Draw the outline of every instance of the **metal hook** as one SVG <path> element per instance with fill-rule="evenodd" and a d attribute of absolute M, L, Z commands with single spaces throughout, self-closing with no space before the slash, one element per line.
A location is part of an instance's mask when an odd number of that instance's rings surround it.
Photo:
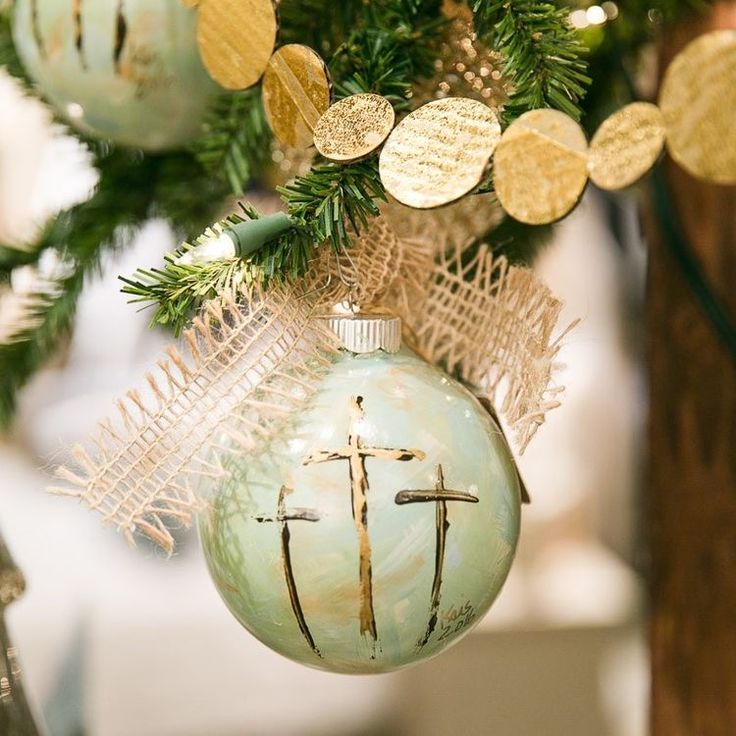
<path fill-rule="evenodd" d="M 354 273 L 357 271 L 354 261 L 344 248 L 340 254 L 335 254 L 338 277 L 343 285 L 348 289 L 347 301 L 348 307 L 351 312 L 355 313 L 360 310 L 355 297 L 359 284 L 355 281 L 348 281 L 343 274 L 342 267 L 340 260 L 341 254 L 347 258 Z"/>

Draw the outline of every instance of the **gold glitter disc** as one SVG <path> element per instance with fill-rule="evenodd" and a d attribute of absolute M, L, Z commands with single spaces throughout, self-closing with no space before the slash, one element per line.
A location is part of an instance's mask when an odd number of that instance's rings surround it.
<path fill-rule="evenodd" d="M 350 96 L 332 105 L 319 120 L 314 132 L 314 143 L 320 154 L 333 161 L 345 162 L 357 160 L 371 153 L 384 143 L 394 126 L 395 114 L 391 103 L 386 99 L 378 95 L 369 93 Z"/>
<path fill-rule="evenodd" d="M 602 123 L 591 140 L 588 161 L 588 168 L 591 180 L 602 189 L 609 190 L 621 189 L 631 185 L 647 173 L 656 162 L 662 151 L 665 139 L 664 121 L 659 108 L 651 103 L 637 102 L 628 105 L 614 113 Z"/>
<path fill-rule="evenodd" d="M 464 98 L 447 98 L 430 102 L 411 113 L 393 130 L 380 155 L 380 175 L 386 190 L 402 203 L 415 208 L 423 209 L 441 206 L 459 199 L 479 184 L 500 138 L 500 125 L 494 112 L 481 102 Z"/>
<path fill-rule="evenodd" d="M 561 112 L 550 109 L 528 111 L 511 124 L 503 134 L 494 158 L 494 185 L 499 202 L 509 215 L 522 222 L 530 224 L 544 224 L 556 221 L 570 212 L 580 199 L 587 182 L 587 142 L 583 130 L 573 119 Z"/>
<path fill-rule="evenodd" d="M 667 145 L 672 158 L 694 176 L 720 184 L 736 184 L 736 94 L 736 30 L 722 30 L 709 33 L 690 43 L 672 62 L 665 75 L 660 95 L 660 104 L 667 133 Z"/>
<path fill-rule="evenodd" d="M 321 57 L 309 47 L 298 44 L 289 44 L 280 48 L 271 56 L 265 71 L 262 84 L 263 103 L 267 119 L 274 134 L 283 145 L 298 148 L 306 148 L 312 145 L 314 129 L 321 115 L 328 109 L 330 101 L 330 82 L 326 67 Z"/>
<path fill-rule="evenodd" d="M 257 83 L 264 72 L 275 46 L 277 30 L 277 18 L 272 0 L 200 0 L 197 5 L 198 13 L 197 37 L 202 61 L 213 79 L 226 89 L 239 90 L 247 88 Z"/>

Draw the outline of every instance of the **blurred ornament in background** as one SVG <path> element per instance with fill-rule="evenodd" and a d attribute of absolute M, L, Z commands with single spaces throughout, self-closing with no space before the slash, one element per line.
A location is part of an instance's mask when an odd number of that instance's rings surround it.
<path fill-rule="evenodd" d="M 5 624 L 5 608 L 22 596 L 25 589 L 25 581 L 23 575 L 13 561 L 0 534 L 0 733 L 4 736 L 39 736 L 41 732 L 37 727 L 22 685 L 20 668 L 17 649 L 12 645 Z"/>
<path fill-rule="evenodd" d="M 80 133 L 151 151 L 170 150 L 184 145 L 202 133 L 202 121 L 217 87 L 204 70 L 197 48 L 195 11 L 185 7 L 177 0 L 163 0 L 153 3 L 142 0 L 97 0 L 93 3 L 61 0 L 17 0 L 13 13 L 13 39 L 25 68 L 60 115 Z"/>
<path fill-rule="evenodd" d="M 520 529 L 520 487 L 512 455 L 495 421 L 468 390 L 400 345 L 401 321 L 382 312 L 328 318 L 344 348 L 305 411 L 295 416 L 259 455 L 228 454 L 219 447 L 216 462 L 225 472 L 208 486 L 211 502 L 200 518 L 201 539 L 213 581 L 232 613 L 254 636 L 279 653 L 312 667 L 343 673 L 378 673 L 397 669 L 434 656 L 468 632 L 495 600 L 510 569 Z"/>

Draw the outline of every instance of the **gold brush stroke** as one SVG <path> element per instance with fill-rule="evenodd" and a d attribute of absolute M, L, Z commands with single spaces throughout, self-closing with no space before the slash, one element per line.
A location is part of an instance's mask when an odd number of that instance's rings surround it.
<path fill-rule="evenodd" d="M 445 487 L 442 465 L 440 463 L 437 467 L 437 478 L 434 490 L 404 490 L 396 494 L 395 503 L 401 505 L 412 503 L 421 503 L 434 501 L 436 505 L 436 533 L 435 568 L 432 589 L 429 621 L 424 635 L 417 644 L 418 649 L 424 647 L 428 642 L 431 635 L 436 627 L 441 596 L 442 579 L 446 548 L 447 535 L 450 525 L 448 520 L 447 501 L 458 501 L 470 503 L 478 503 L 479 499 L 471 494 L 463 491 L 450 490 Z"/>
<path fill-rule="evenodd" d="M 360 616 L 360 633 L 370 635 L 374 642 L 378 639 L 372 592 L 372 553 L 368 527 L 368 500 L 369 482 L 364 460 L 369 457 L 405 462 L 414 459 L 422 460 L 427 456 L 421 450 L 363 447 L 361 438 L 358 432 L 359 423 L 364 418 L 363 397 L 350 397 L 351 420 L 348 432 L 348 445 L 337 450 L 319 450 L 311 454 L 303 461 L 304 465 L 340 460 L 348 460 L 351 489 L 352 512 L 359 544 Z"/>
<path fill-rule="evenodd" d="M 38 48 L 41 57 L 46 57 L 46 49 L 40 26 L 38 0 L 31 0 L 31 18 L 32 32 Z"/>
<path fill-rule="evenodd" d="M 82 12 L 83 0 L 72 0 L 72 8 L 74 29 L 75 45 L 83 68 L 86 68 L 87 66 L 84 50 L 84 38 L 82 18 Z"/>
<path fill-rule="evenodd" d="M 315 522 L 319 520 L 319 515 L 309 510 L 297 509 L 290 513 L 286 511 L 285 496 L 294 490 L 282 485 L 278 498 L 278 508 L 276 517 L 259 516 L 255 518 L 259 523 L 278 522 L 280 526 L 281 546 L 281 551 L 284 574 L 291 606 L 301 632 L 311 649 L 318 657 L 322 658 L 322 654 L 317 646 L 307 623 L 300 600 L 291 558 L 289 521 L 304 521 Z"/>
<path fill-rule="evenodd" d="M 123 10 L 124 0 L 120 0 L 118 7 L 116 18 L 115 35 L 115 41 L 113 53 L 113 61 L 116 73 L 121 74 L 121 60 L 124 49 L 125 43 L 127 37 L 128 29 Z"/>

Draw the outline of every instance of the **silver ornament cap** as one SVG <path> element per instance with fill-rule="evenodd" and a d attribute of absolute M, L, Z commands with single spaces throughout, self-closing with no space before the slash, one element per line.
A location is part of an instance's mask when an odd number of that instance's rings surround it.
<path fill-rule="evenodd" d="M 330 329 L 335 333 L 343 347 L 350 352 L 358 354 L 366 354 L 381 350 L 390 353 L 397 353 L 401 347 L 401 336 L 402 324 L 400 318 L 390 313 L 360 312 L 352 314 L 328 315 L 325 320 Z"/>

